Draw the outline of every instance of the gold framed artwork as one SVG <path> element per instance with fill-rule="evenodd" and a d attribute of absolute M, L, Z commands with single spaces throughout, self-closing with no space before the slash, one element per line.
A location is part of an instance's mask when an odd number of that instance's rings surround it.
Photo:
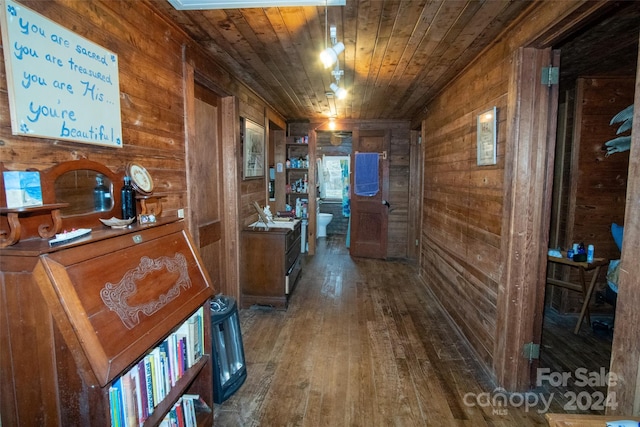
<path fill-rule="evenodd" d="M 248 119 L 244 119 L 243 136 L 243 179 L 263 178 L 265 174 L 265 131 L 264 127 Z"/>
<path fill-rule="evenodd" d="M 496 165 L 497 133 L 497 109 L 495 106 L 490 109 L 484 111 L 477 116 L 477 166 Z"/>

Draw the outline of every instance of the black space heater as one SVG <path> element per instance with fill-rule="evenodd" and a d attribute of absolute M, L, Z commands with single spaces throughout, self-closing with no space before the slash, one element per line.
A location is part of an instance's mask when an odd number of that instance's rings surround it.
<path fill-rule="evenodd" d="M 235 298 L 219 295 L 210 303 L 211 311 L 212 350 L 213 364 L 213 380 L 214 402 L 219 404 L 228 399 L 244 382 L 246 378 L 246 366 L 238 312 Z"/>

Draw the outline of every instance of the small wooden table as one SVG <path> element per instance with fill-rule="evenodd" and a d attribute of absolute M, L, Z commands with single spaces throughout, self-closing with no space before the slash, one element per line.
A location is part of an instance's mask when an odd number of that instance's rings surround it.
<path fill-rule="evenodd" d="M 591 323 L 588 308 L 589 302 L 593 292 L 601 267 L 608 265 L 609 260 L 602 258 L 594 258 L 593 262 L 575 262 L 565 257 L 567 252 L 562 252 L 563 258 L 548 256 L 548 261 L 569 266 L 575 268 L 579 269 L 580 284 L 547 277 L 547 283 L 583 293 L 584 299 L 577 324 L 574 330 L 574 334 L 578 334 L 585 315 L 589 324 Z M 585 272 L 593 270 L 593 273 L 589 285 L 586 285 L 585 276 Z"/>

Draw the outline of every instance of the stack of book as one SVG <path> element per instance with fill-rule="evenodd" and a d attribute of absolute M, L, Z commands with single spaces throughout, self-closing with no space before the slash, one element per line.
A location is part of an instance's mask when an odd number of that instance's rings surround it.
<path fill-rule="evenodd" d="M 204 352 L 203 308 L 201 307 L 185 321 L 182 325 L 151 351 L 127 372 L 113 382 L 109 390 L 112 427 L 134 427 L 142 424 L 186 372 L 190 368 L 200 359 Z M 179 402 L 181 406 L 185 406 L 184 395 Z"/>
<path fill-rule="evenodd" d="M 185 394 L 175 404 L 159 425 L 161 427 L 197 427 L 196 413 L 202 411 L 211 412 L 211 410 L 207 404 L 197 395 Z"/>

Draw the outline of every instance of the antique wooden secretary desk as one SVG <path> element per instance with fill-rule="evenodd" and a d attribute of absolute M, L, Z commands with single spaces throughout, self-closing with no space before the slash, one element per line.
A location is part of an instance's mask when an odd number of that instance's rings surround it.
<path fill-rule="evenodd" d="M 196 412 L 198 425 L 213 425 L 213 412 L 209 299 L 214 293 L 208 276 L 181 219 L 162 217 L 149 224 L 137 224 L 114 230 L 101 224 L 99 218 L 119 217 L 120 207 L 118 192 L 113 190 L 114 201 L 109 211 L 63 214 L 67 204 L 57 204 L 55 184 L 62 175 L 71 174 L 80 182 L 86 174 L 99 173 L 117 189 L 125 173 L 114 173 L 102 165 L 85 160 L 62 164 L 41 173 L 44 206 L 25 209 L 0 208 L 0 267 L 0 397 L 2 426 L 111 425 L 110 392 L 119 379 L 129 372 L 179 330 L 195 314 L 200 313 L 200 355 L 174 379 L 142 425 L 157 425 L 185 394 L 198 395 L 207 409 Z M 68 243 L 51 246 L 49 240 L 64 228 L 91 228 L 91 233 Z"/>

